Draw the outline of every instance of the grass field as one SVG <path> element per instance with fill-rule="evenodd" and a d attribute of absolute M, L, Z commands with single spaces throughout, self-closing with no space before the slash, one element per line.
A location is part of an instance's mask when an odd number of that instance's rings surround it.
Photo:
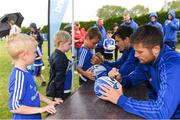
<path fill-rule="evenodd" d="M 9 77 L 11 70 L 13 66 L 11 63 L 11 60 L 7 53 L 5 45 L 5 41 L 0 40 L 0 100 L 0 119 L 9 119 L 11 118 L 11 114 L 8 109 L 8 98 L 9 100 L 8 87 Z M 44 42 L 43 47 L 43 60 L 45 64 L 46 69 L 42 72 L 47 82 L 49 78 L 49 68 L 47 48 L 47 42 Z M 40 83 L 41 82 L 37 80 L 37 84 L 39 92 L 45 95 L 45 93 L 46 87 L 39 87 Z M 73 89 L 74 91 L 79 87 L 78 84 L 78 75 L 76 75 L 74 79 L 74 85 Z M 68 55 L 69 59 L 71 57 L 71 53 L 69 51 Z M 43 114 L 43 119 L 46 115 L 47 114 Z M 42 103 L 41 105 L 43 106 L 46 105 Z"/>

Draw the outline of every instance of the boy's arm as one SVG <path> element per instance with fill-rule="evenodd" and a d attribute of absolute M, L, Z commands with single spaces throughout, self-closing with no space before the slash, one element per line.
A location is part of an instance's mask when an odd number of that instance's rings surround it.
<path fill-rule="evenodd" d="M 49 105 L 41 108 L 39 107 L 33 107 L 22 105 L 18 108 L 10 111 L 13 113 L 24 114 L 35 114 L 40 113 L 47 112 L 51 114 L 55 113 L 56 111 L 54 105 Z"/>
<path fill-rule="evenodd" d="M 125 50 L 124 52 L 123 50 L 122 55 L 117 61 L 113 62 L 111 62 L 105 61 L 104 64 L 108 66 L 113 67 L 119 68 L 119 66 L 121 66 L 126 60 L 128 56 L 127 52 Z"/>
<path fill-rule="evenodd" d="M 45 96 L 43 94 L 39 93 L 40 99 L 43 103 L 44 102 L 49 105 L 55 105 L 59 104 L 63 102 L 63 100 L 53 101 L 49 99 Z"/>

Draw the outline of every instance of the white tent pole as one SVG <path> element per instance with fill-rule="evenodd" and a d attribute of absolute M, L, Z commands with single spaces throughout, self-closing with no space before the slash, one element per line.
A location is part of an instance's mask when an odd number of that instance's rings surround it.
<path fill-rule="evenodd" d="M 76 57 L 75 59 L 74 50 L 74 0 L 72 0 L 72 26 L 71 24 L 72 28 L 72 58 L 73 62 L 72 69 L 72 81 L 71 88 L 73 88 L 74 78 L 74 64 L 76 64 L 75 61 Z"/>

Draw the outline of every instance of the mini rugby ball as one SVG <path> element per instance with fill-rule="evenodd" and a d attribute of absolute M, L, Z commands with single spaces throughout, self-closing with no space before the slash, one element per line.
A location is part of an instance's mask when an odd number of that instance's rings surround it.
<path fill-rule="evenodd" d="M 97 97 L 101 97 L 102 95 L 99 91 L 99 90 L 104 91 L 99 87 L 104 84 L 109 86 L 115 89 L 116 90 L 120 88 L 120 83 L 116 80 L 113 78 L 111 78 L 107 76 L 103 76 L 95 80 L 94 86 L 94 90 L 95 94 Z"/>
<path fill-rule="evenodd" d="M 93 65 L 90 69 L 92 73 L 94 73 L 96 75 L 96 79 L 102 76 L 107 76 L 107 70 L 104 66 L 100 65 Z"/>

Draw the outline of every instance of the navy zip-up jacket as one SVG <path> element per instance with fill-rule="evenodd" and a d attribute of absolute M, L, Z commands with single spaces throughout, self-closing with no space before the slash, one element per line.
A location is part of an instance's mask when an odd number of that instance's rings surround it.
<path fill-rule="evenodd" d="M 101 34 L 102 38 L 98 43 L 96 47 L 97 48 L 102 48 L 103 50 L 103 45 L 104 39 L 108 38 L 106 36 L 106 30 L 104 26 L 100 27 L 96 24 L 92 27 L 94 27 L 98 28 Z"/>
<path fill-rule="evenodd" d="M 164 31 L 164 42 L 169 42 L 174 41 L 172 42 L 177 42 L 177 32 L 179 28 L 180 24 L 179 18 L 178 20 L 176 17 L 176 15 L 174 10 L 170 11 L 169 10 L 168 14 L 172 15 L 172 19 L 171 22 L 168 23 L 168 20 L 166 20 L 163 27 Z"/>
<path fill-rule="evenodd" d="M 104 64 L 106 64 L 108 66 L 113 67 L 117 67 L 115 68 L 119 69 L 119 74 L 120 72 L 121 76 L 123 76 L 127 75 L 133 71 L 139 62 L 137 58 L 136 59 L 134 55 L 135 53 L 135 52 L 133 48 L 132 47 L 127 50 L 125 48 L 125 51 L 124 49 L 122 53 L 122 57 L 120 57 L 117 61 L 113 62 L 111 62 L 105 61 Z"/>
<path fill-rule="evenodd" d="M 180 75 L 180 54 L 172 50 L 168 46 L 164 46 L 161 50 L 159 56 L 153 63 L 146 65 L 142 65 L 136 68 L 137 69 L 127 76 L 122 78 L 122 85 L 125 86 L 136 85 L 146 80 L 149 80 L 149 84 L 151 85 L 151 89 L 149 99 L 145 101 L 137 100 L 127 96 L 123 95 L 119 97 L 117 104 L 126 111 L 135 114 L 144 118 L 151 118 L 155 119 L 160 118 L 180 118 L 180 86 L 180 79 L 179 81 Z"/>
<path fill-rule="evenodd" d="M 124 26 L 131 27 L 133 29 L 133 33 L 138 29 L 138 25 L 131 17 L 131 19 L 130 23 L 123 22 L 120 26 Z"/>
<path fill-rule="evenodd" d="M 71 69 L 71 63 L 70 61 L 63 52 L 57 49 L 55 49 L 55 50 L 52 54 L 50 58 L 50 73 L 49 82 L 46 91 L 47 96 L 53 97 L 57 97 L 65 99 L 64 98 L 64 93 L 70 93 L 71 91 L 72 74 Z"/>

